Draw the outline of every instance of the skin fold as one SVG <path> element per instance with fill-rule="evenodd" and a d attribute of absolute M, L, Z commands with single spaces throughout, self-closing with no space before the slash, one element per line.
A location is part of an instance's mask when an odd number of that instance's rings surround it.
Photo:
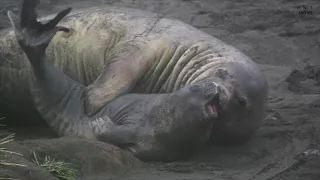
<path fill-rule="evenodd" d="M 62 11 L 54 18 L 45 24 L 40 23 L 36 19 L 35 8 L 38 2 L 34 0 L 25 0 L 22 5 L 20 21 L 11 11 L 7 12 L 11 22 L 19 45 L 26 55 L 31 65 L 32 69 L 31 73 L 30 90 L 34 103 L 38 110 L 53 130 L 57 132 L 60 136 L 76 136 L 103 141 L 107 143 L 113 144 L 129 151 L 142 160 L 152 160 L 171 161 L 183 157 L 187 154 L 194 151 L 205 144 L 211 134 L 214 120 L 217 116 L 216 106 L 218 103 L 219 86 L 213 82 L 205 82 L 192 84 L 172 93 L 154 94 L 127 94 L 114 99 L 113 101 L 107 104 L 93 116 L 86 116 L 84 109 L 84 94 L 87 87 L 73 80 L 51 64 L 46 54 L 46 49 L 54 35 L 60 31 L 68 32 L 70 29 L 60 26 L 56 26 L 60 20 L 70 12 L 71 8 Z"/>
<path fill-rule="evenodd" d="M 59 22 L 60 26 L 68 27 L 69 32 L 59 31 L 54 35 L 46 50 L 46 55 L 53 66 L 59 69 L 74 81 L 81 83 L 85 87 L 82 94 L 83 100 L 83 110 L 86 116 L 93 117 L 97 115 L 105 105 L 111 102 L 116 98 L 129 93 L 149 94 L 170 93 L 175 92 L 184 87 L 198 83 L 213 82 L 219 86 L 219 103 L 217 107 L 219 116 L 215 125 L 208 143 L 230 144 L 241 144 L 247 142 L 259 128 L 265 116 L 268 91 L 267 81 L 256 64 L 248 57 L 236 49 L 213 37 L 195 28 L 175 19 L 168 19 L 156 14 L 127 8 L 105 7 L 74 11 Z M 29 73 L 32 68 L 25 55 L 16 42 L 12 29 L 1 32 L 0 39 L 1 57 L 0 64 L 1 86 L 7 88 L 0 92 L 0 95 L 14 99 L 15 104 L 22 106 L 28 97 L 28 85 Z M 40 20 L 45 21 L 51 20 L 51 15 Z M 17 98 L 17 91 L 25 92 Z"/>

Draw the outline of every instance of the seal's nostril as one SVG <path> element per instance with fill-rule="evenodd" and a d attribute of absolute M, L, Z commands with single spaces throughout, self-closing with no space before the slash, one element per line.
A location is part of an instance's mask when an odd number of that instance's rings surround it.
<path fill-rule="evenodd" d="M 247 102 L 245 98 L 239 98 L 238 100 L 238 104 L 241 106 L 245 107 L 247 104 Z"/>
<path fill-rule="evenodd" d="M 215 92 L 215 94 L 219 92 L 219 86 L 216 82 L 212 82 L 212 84 L 210 84 L 210 89 L 211 89 L 214 94 Z"/>

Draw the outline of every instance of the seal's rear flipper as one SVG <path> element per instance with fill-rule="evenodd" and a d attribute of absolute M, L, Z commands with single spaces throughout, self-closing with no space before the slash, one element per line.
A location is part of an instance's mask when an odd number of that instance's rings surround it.
<path fill-rule="evenodd" d="M 68 8 L 58 13 L 53 19 L 49 21 L 41 27 L 44 28 L 41 30 L 45 31 L 49 30 L 53 28 L 67 15 L 71 12 L 72 8 Z M 67 28 L 59 27 L 63 29 L 59 29 L 62 31 L 67 31 L 68 33 L 69 29 Z"/>
<path fill-rule="evenodd" d="M 23 0 L 21 8 L 20 17 L 21 22 L 20 23 L 21 28 L 26 28 L 26 27 L 34 29 L 40 29 L 38 28 L 42 25 L 41 23 L 37 21 L 37 14 L 35 10 L 36 6 L 39 4 L 39 0 Z"/>
<path fill-rule="evenodd" d="M 60 20 L 70 12 L 71 8 L 62 11 L 52 20 L 45 24 L 40 23 L 37 19 L 35 8 L 38 3 L 38 0 L 24 0 L 22 6 L 20 19 L 10 11 L 8 12 L 8 16 L 14 29 L 18 43 L 26 55 L 32 66 L 32 73 L 30 77 L 30 92 L 32 96 L 34 104 L 39 112 L 51 127 L 55 131 L 60 135 L 74 135 L 77 133 L 87 134 L 84 129 L 87 124 L 87 119 L 84 115 L 82 109 L 82 99 L 80 99 L 81 95 L 86 87 L 67 76 L 59 69 L 53 66 L 47 58 L 45 50 L 53 37 L 57 31 L 68 31 L 68 28 L 55 26 Z M 77 123 L 77 127 L 73 125 Z"/>
<path fill-rule="evenodd" d="M 70 30 L 65 27 L 56 26 L 62 18 L 66 16 L 71 10 L 71 8 L 68 8 L 58 13 L 55 18 L 51 20 L 47 23 L 43 24 L 37 20 L 37 14 L 35 10 L 36 6 L 39 4 L 39 0 L 24 0 L 21 7 L 20 20 L 11 10 L 7 13 L 17 38 L 19 44 L 24 51 L 28 56 L 40 53 L 44 53 L 46 48 L 57 31 L 64 31 L 68 32 Z"/>

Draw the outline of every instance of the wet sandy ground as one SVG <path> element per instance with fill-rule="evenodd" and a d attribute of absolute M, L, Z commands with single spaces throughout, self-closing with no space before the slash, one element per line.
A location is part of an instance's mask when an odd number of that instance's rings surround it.
<path fill-rule="evenodd" d="M 136 8 L 162 14 L 168 17 L 177 18 L 198 28 L 238 48 L 260 64 L 268 79 L 270 87 L 270 93 L 268 109 L 268 115 L 262 127 L 248 144 L 240 147 L 212 147 L 185 161 L 170 163 L 158 163 L 150 164 L 150 169 L 144 169 L 125 175 L 120 179 L 154 179 L 166 179 L 181 180 L 194 179 L 205 180 L 209 179 L 222 180 L 261 180 L 292 179 L 315 180 L 320 178 L 320 85 L 320 69 L 317 74 L 317 68 L 320 64 L 320 3 L 315 0 L 300 1 L 296 0 L 239 0 L 235 1 L 227 0 L 110 0 L 43 0 L 40 14 L 47 14 L 65 8 L 65 4 L 77 8 L 90 7 L 103 4 Z M 9 27 L 9 22 L 6 16 L 7 9 L 17 11 L 20 4 L 19 0 L 1 0 L 0 9 L 0 28 Z M 305 8 L 307 14 L 298 13 Z M 304 7 L 298 5 L 307 5 Z"/>

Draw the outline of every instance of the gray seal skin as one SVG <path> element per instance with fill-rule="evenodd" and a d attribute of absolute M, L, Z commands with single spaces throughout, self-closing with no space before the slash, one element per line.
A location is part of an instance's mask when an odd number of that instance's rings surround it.
<path fill-rule="evenodd" d="M 209 137 L 214 123 L 213 119 L 217 117 L 216 107 L 219 86 L 213 82 L 196 83 L 191 85 L 186 86 L 175 92 L 163 94 L 127 94 L 116 98 L 112 101 L 104 106 L 95 115 L 90 117 L 85 114 L 83 106 L 83 93 L 87 90 L 85 86 L 71 79 L 60 70 L 53 66 L 47 59 L 45 51 L 52 37 L 59 31 L 69 32 L 69 29 L 61 26 L 55 26 L 59 21 L 71 11 L 71 7 L 58 13 L 56 17 L 45 24 L 40 23 L 36 19 L 35 8 L 38 2 L 34 0 L 25 0 L 22 5 L 20 21 L 10 10 L 8 13 L 9 18 L 14 29 L 17 40 L 21 48 L 25 53 L 32 67 L 30 91 L 32 95 L 35 105 L 40 113 L 51 127 L 61 136 L 76 136 L 103 141 L 115 145 L 119 146 L 129 151 L 140 159 L 145 160 L 171 161 L 181 158 L 190 153 L 198 149 L 205 144 Z"/>
<path fill-rule="evenodd" d="M 156 14 L 127 8 L 107 7 L 100 7 L 74 11 L 58 24 L 70 28 L 70 32 L 58 32 L 52 40 L 47 49 L 47 55 L 54 66 L 58 68 L 75 81 L 87 86 L 83 94 L 84 110 L 86 115 L 92 116 L 106 104 L 115 98 L 128 93 L 139 93 L 148 94 L 169 93 L 174 92 L 188 85 L 205 81 L 214 82 L 220 86 L 218 111 L 219 116 L 210 139 L 209 143 L 230 144 L 240 144 L 250 140 L 252 136 L 260 127 L 265 115 L 268 91 L 268 87 L 266 79 L 257 65 L 251 59 L 235 48 L 228 45 L 214 37 L 178 20 L 165 18 Z M 23 106 L 24 102 L 16 99 L 18 92 L 24 91 L 23 99 L 28 97 L 27 76 L 31 68 L 15 40 L 13 30 L 5 30 L 0 39 L 1 55 L 3 59 L 10 59 L 10 61 L 2 60 L 0 65 L 1 85 L 7 89 L 1 92 L 2 96 L 13 99 L 17 106 Z M 49 16 L 41 19 L 45 22 L 53 17 Z"/>

